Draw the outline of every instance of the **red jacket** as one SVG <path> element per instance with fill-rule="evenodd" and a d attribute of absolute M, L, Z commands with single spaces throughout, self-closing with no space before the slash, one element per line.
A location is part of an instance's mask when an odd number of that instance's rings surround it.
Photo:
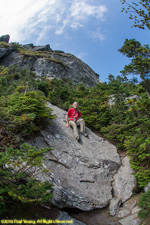
<path fill-rule="evenodd" d="M 68 111 L 67 116 L 68 114 L 69 120 L 69 121 L 73 121 L 75 117 L 75 120 L 77 120 L 81 117 L 81 113 L 80 110 L 72 108 L 71 107 Z"/>

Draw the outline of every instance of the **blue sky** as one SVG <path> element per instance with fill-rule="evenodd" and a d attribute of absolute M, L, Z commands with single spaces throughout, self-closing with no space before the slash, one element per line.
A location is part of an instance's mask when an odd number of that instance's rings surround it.
<path fill-rule="evenodd" d="M 124 66 L 129 63 L 130 60 L 117 51 L 123 44 L 126 38 L 134 38 L 144 44 L 149 44 L 150 36 L 149 30 L 142 30 L 138 28 L 131 28 L 132 23 L 129 19 L 127 14 L 121 12 L 122 5 L 121 5 L 120 0 L 12 0 L 0 0 L 1 9 L 0 22 L 0 35 L 9 34 L 11 37 L 10 42 L 14 41 L 23 44 L 30 43 L 34 43 L 34 45 L 40 45 L 49 44 L 53 50 L 61 50 L 73 54 L 81 59 L 91 67 L 94 71 L 100 75 L 100 80 L 104 82 L 107 81 L 108 74 L 119 75 Z"/>

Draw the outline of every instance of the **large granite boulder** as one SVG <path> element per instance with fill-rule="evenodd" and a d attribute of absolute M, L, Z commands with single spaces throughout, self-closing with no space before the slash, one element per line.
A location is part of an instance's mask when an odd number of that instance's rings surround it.
<path fill-rule="evenodd" d="M 93 133 L 90 129 L 86 128 L 86 132 L 88 133 L 88 138 L 82 136 L 79 144 L 74 138 L 72 128 L 66 128 L 66 121 L 65 123 L 66 112 L 55 106 L 48 103 L 48 107 L 52 108 L 54 113 L 58 116 L 53 121 L 53 125 L 47 125 L 46 129 L 42 130 L 40 135 L 32 139 L 30 143 L 40 148 L 50 146 L 54 149 L 46 155 L 45 166 L 50 170 L 50 174 L 40 175 L 38 178 L 43 181 L 47 180 L 54 184 L 54 188 L 52 202 L 56 207 L 63 208 L 68 207 L 81 209 L 86 211 L 107 206 L 112 198 L 112 186 L 113 176 L 117 171 L 120 165 L 120 159 L 115 146 L 111 144 L 107 141 Z"/>

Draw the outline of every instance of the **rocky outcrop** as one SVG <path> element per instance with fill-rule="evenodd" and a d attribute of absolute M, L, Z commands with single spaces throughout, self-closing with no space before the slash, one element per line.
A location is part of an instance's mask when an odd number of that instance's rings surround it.
<path fill-rule="evenodd" d="M 44 51 L 50 52 L 54 51 L 51 49 L 49 44 L 44 46 L 35 46 L 31 43 L 32 44 L 27 44 L 22 46 L 23 48 L 31 50 L 40 51 Z"/>
<path fill-rule="evenodd" d="M 31 140 L 30 143 L 40 148 L 43 147 L 50 146 L 54 149 L 46 155 L 45 165 L 50 171 L 50 175 L 38 176 L 41 181 L 48 180 L 54 184 L 54 189 L 52 203 L 59 208 L 71 207 L 72 208 L 78 208 L 86 211 L 107 206 L 112 198 L 112 186 L 113 176 L 117 171 L 120 164 L 120 159 L 115 146 L 111 144 L 107 141 L 93 133 L 90 129 L 86 128 L 86 132 L 88 133 L 88 138 L 82 136 L 79 144 L 74 138 L 72 128 L 66 128 L 66 121 L 65 123 L 66 112 L 49 103 L 48 106 L 52 108 L 54 113 L 58 116 L 53 121 L 53 125 L 48 125 L 46 129 L 41 131 L 41 135 Z"/>
<path fill-rule="evenodd" d="M 131 106 L 131 102 L 129 105 L 128 102 L 130 100 L 136 100 L 140 98 L 138 95 L 132 95 L 134 94 L 130 95 L 132 96 L 124 97 L 124 101 L 129 108 Z M 117 100 L 115 96 L 116 95 L 110 95 L 108 100 L 108 104 L 112 107 L 114 105 L 115 105 L 116 100 Z"/>
<path fill-rule="evenodd" d="M 0 63 L 2 61 L 9 55 L 16 50 L 16 48 L 13 44 L 7 47 L 0 47 Z"/>
<path fill-rule="evenodd" d="M 10 36 L 8 35 L 4 35 L 0 37 L 0 42 L 4 42 L 9 43 Z"/>
<path fill-rule="evenodd" d="M 0 48 L 0 58 L 4 57 L 4 56 L 8 55 L 7 52 L 8 52 L 7 48 Z"/>
<path fill-rule="evenodd" d="M 26 67 L 31 70 L 35 72 L 38 77 L 46 76 L 46 77 L 50 79 L 56 77 L 56 78 L 71 79 L 73 83 L 77 84 L 82 83 L 87 86 L 94 86 L 100 82 L 99 77 L 99 75 L 92 70 L 89 66 L 79 59 L 72 55 L 67 53 L 65 53 L 62 51 L 53 51 L 50 47 L 50 45 L 40 46 L 34 46 L 32 43 L 30 44 L 20 46 L 22 50 L 21 52 L 16 48 L 13 47 L 15 46 L 11 43 L 10 42 L 10 46 L 6 48 L 4 47 L 0 48 L 0 65 L 8 67 L 8 66 L 13 65 L 17 66 L 18 67 Z"/>
<path fill-rule="evenodd" d="M 46 76 L 48 78 L 52 78 L 57 77 L 55 78 L 71 79 L 74 83 L 78 84 L 82 82 L 87 86 L 94 86 L 99 83 L 99 78 L 97 74 L 87 65 L 84 63 L 79 59 L 72 55 L 64 53 L 51 53 L 50 55 L 51 59 L 42 58 L 42 57 L 37 58 L 33 56 L 29 57 L 27 57 L 18 53 L 13 51 L 1 61 L 0 60 L 0 65 L 6 66 L 15 65 L 18 67 L 26 67 L 35 72 L 38 77 Z"/>

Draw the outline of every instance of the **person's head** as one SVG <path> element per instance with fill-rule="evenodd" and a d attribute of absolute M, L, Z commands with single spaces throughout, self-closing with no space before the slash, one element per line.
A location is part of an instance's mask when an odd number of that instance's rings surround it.
<path fill-rule="evenodd" d="M 73 108 L 77 109 L 78 107 L 78 103 L 76 102 L 73 103 Z"/>

